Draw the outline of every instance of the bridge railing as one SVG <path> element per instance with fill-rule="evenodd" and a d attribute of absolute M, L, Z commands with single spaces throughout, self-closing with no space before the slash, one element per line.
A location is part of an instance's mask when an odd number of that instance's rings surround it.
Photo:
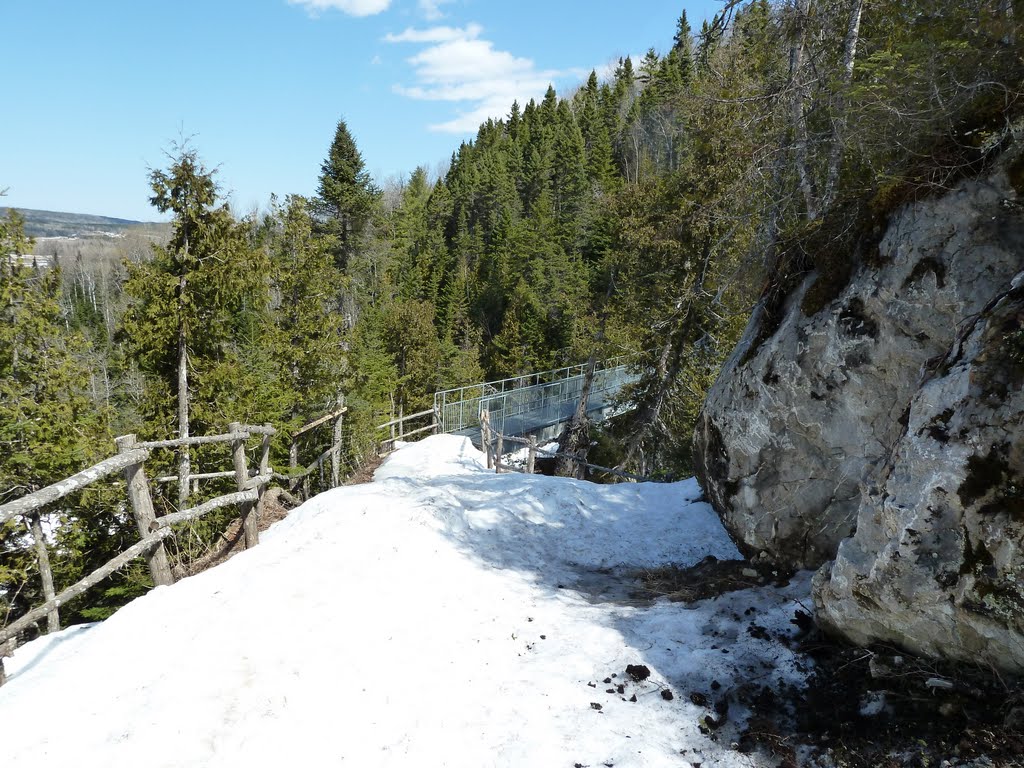
<path fill-rule="evenodd" d="M 438 420 L 438 431 L 449 433 L 479 428 L 479 415 L 482 410 L 487 410 L 496 429 L 504 430 L 506 419 L 531 414 L 535 420 L 556 423 L 564 418 L 566 406 L 577 402 L 581 394 L 587 365 L 584 363 L 543 372 L 444 390 L 436 393 L 434 409 Z M 627 369 L 634 355 L 622 355 L 598 362 L 591 393 L 592 397 L 609 397 L 637 377 Z"/>

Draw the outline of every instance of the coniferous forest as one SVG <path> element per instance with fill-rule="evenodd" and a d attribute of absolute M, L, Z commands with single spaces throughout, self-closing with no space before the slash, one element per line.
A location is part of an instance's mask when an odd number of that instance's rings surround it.
<path fill-rule="evenodd" d="M 169 150 L 166 167 L 150 171 L 151 203 L 172 221 L 167 239 L 130 248 L 116 263 L 64 259 L 52 270 L 4 262 L 0 273 L 0 503 L 52 483 L 112 453 L 114 435 L 136 433 L 143 439 L 222 431 L 227 422 L 272 423 L 286 433 L 344 402 L 349 408 L 345 461 L 354 468 L 374 451 L 374 426 L 396 414 L 429 409 L 436 390 L 619 355 L 632 355 L 644 376 L 631 394 L 638 406 L 596 437 L 599 462 L 646 474 L 687 475 L 694 419 L 706 393 L 756 308 L 771 316 L 794 283 L 817 271 L 805 310 L 810 313 L 840 290 L 853 265 L 870 253 L 885 217 L 903 203 L 949 189 L 959 178 L 981 171 L 1020 111 L 1024 64 L 1019 43 L 1024 6 L 1017 0 L 732 0 L 697 30 L 681 15 L 670 49 L 621 60 L 605 80 L 594 73 L 574 91 L 514 105 L 455 149 L 443 174 L 419 167 L 397 184 L 372 180 L 343 118 L 325 144 L 314 197 L 282 196 L 262 211 L 238 217 L 223 198 L 214 158 L 203 158 L 186 142 Z M 53 515 L 55 578 L 68 584 L 137 539 L 134 524 L 117 491 L 89 490 Z M 17 519 L 0 530 L 0 624 L 39 602 L 31 543 Z M 102 618 L 150 585 L 141 564 L 65 611 L 67 620 Z M 175 543 L 177 561 L 197 557 L 225 520 L 215 516 Z M 21 220 L 14 212 L 0 224 L 0 251 L 30 253 Z M 288 444 L 272 444 L 273 465 L 288 466 Z M 169 484 L 156 502 L 168 510 L 179 501 Z"/>

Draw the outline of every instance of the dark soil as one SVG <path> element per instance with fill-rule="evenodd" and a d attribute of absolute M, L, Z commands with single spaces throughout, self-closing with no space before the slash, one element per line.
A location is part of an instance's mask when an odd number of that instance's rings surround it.
<path fill-rule="evenodd" d="M 733 591 L 761 586 L 771 583 L 781 586 L 786 585 L 793 572 L 779 569 L 776 565 L 761 563 L 755 564 L 740 560 L 719 560 L 713 556 L 709 556 L 696 565 L 688 568 L 669 566 L 640 571 L 635 575 L 643 583 L 643 589 L 636 597 L 664 597 L 677 602 L 690 602 L 714 597 Z"/>
<path fill-rule="evenodd" d="M 174 575 L 176 579 L 194 575 L 219 565 L 245 549 L 241 517 L 231 521 L 225 530 L 205 555 L 183 566 L 179 565 L 174 567 Z M 262 504 L 258 524 L 259 531 L 263 532 L 276 522 L 285 518 L 289 512 L 301 503 L 301 498 L 296 499 L 280 488 L 271 488 L 267 492 Z M 375 471 L 383 463 L 384 457 L 373 455 L 357 470 L 344 481 L 343 485 L 353 485 L 371 482 Z"/>
<path fill-rule="evenodd" d="M 1024 766 L 1024 682 L 1007 679 L 986 668 L 920 659 L 889 647 L 855 648 L 836 643 L 813 631 L 801 646 L 816 666 L 807 688 L 786 702 L 794 708 L 793 716 L 780 717 L 776 696 L 758 692 L 743 701 L 755 712 L 740 742 L 741 750 L 758 747 L 782 758 L 780 765 L 831 765 L 841 768 L 879 768 L 949 766 Z M 806 745 L 809 749 L 802 762 L 796 762 L 795 745 Z"/>
<path fill-rule="evenodd" d="M 207 553 L 184 566 L 180 565 L 174 567 L 173 571 L 176 580 L 185 577 L 195 575 L 221 564 L 245 549 L 242 519 L 239 517 L 232 520 L 222 534 L 211 546 Z M 283 497 L 279 489 L 270 489 L 264 499 L 258 519 L 258 529 L 261 533 L 280 520 L 284 519 L 292 507 Z"/>
<path fill-rule="evenodd" d="M 367 457 L 360 467 L 350 476 L 345 480 L 344 485 L 352 485 L 368 483 L 372 481 L 374 472 L 380 467 L 386 457 L 374 454 Z"/>
<path fill-rule="evenodd" d="M 792 622 L 801 631 L 796 645 L 815 669 L 805 688 L 779 690 L 753 683 L 743 685 L 715 704 L 728 706 L 729 698 L 752 713 L 733 745 L 739 752 L 760 754 L 780 768 L 1024 768 L 1024 680 L 1013 680 L 990 669 L 964 664 L 921 659 L 891 647 L 854 648 L 822 635 L 808 612 L 796 608 Z M 718 560 L 711 556 L 692 568 L 660 568 L 639 573 L 646 596 L 689 602 L 770 583 L 785 584 L 790 575 L 769 564 Z M 691 693 L 689 699 L 700 706 L 709 703 L 703 694 Z M 727 717 L 720 711 L 721 718 L 706 723 L 709 732 L 715 730 Z M 764 629 L 753 622 L 746 630 L 757 637 Z"/>

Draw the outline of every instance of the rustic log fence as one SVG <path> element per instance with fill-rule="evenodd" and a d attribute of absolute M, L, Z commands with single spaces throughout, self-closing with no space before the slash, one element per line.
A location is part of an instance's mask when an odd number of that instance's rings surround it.
<path fill-rule="evenodd" d="M 380 442 L 379 453 L 385 455 L 393 451 L 398 440 L 405 441 L 412 437 L 422 437 L 427 433 L 436 434 L 440 427 L 440 421 L 437 406 L 419 412 L 407 415 L 402 414 L 400 408 L 398 417 L 377 426 L 377 431 L 390 430 L 390 436 Z M 426 422 L 410 430 L 406 426 L 408 422 Z"/>
<path fill-rule="evenodd" d="M 277 433 L 271 425 L 255 426 L 232 422 L 225 434 L 156 441 L 139 442 L 133 433 L 116 439 L 117 454 L 68 478 L 0 506 L 0 525 L 20 516 L 25 520 L 33 540 L 43 588 L 44 602 L 0 630 L 0 685 L 4 683 L 3 657 L 12 654 L 19 634 L 45 617 L 49 633 L 60 629 L 59 609 L 138 557 L 144 557 L 155 586 L 174 584 L 174 580 L 164 541 L 173 534 L 173 526 L 202 517 L 222 507 L 238 506 L 241 512 L 246 549 L 258 544 L 259 503 L 267 484 L 275 476 L 269 465 L 270 437 Z M 122 472 L 127 484 L 127 495 L 140 537 L 139 541 L 102 566 L 59 593 L 55 593 L 52 570 L 40 518 L 40 510 L 103 479 Z M 230 443 L 233 469 L 227 472 L 189 474 L 187 481 L 235 476 L 237 491 L 216 497 L 196 506 L 158 517 L 155 513 L 145 464 L 155 449 L 188 447 L 213 443 Z M 250 472 L 246 455 L 246 441 L 255 436 L 261 437 L 260 457 L 256 468 Z M 157 477 L 158 482 L 177 482 L 178 476 Z"/>
<path fill-rule="evenodd" d="M 341 484 L 344 417 L 349 409 L 340 402 L 339 407 L 309 422 L 291 433 L 289 449 L 289 470 L 287 474 L 274 473 L 272 478 L 287 483 L 289 493 L 301 492 L 304 498 L 309 498 L 311 490 L 310 479 L 314 473 L 320 472 L 322 484 L 326 484 L 323 477 L 325 461 L 330 460 L 330 487 L 336 487 Z M 308 465 L 300 466 L 299 455 L 300 439 L 322 426 L 331 426 L 331 439 L 327 449 L 321 453 Z"/>
<path fill-rule="evenodd" d="M 530 434 L 526 438 L 504 434 L 492 429 L 487 412 L 482 410 L 480 418 L 482 441 L 488 469 L 494 469 L 497 474 L 504 472 L 516 472 L 534 475 L 537 455 L 553 458 L 564 457 L 568 455 L 538 447 L 536 437 Z M 635 482 L 658 482 L 650 478 L 587 462 L 576 455 L 568 454 L 569 459 L 579 467 L 584 467 Z M 527 447 L 527 458 L 523 466 L 506 463 L 504 460 L 506 443 Z"/>
<path fill-rule="evenodd" d="M 259 506 L 267 486 L 273 479 L 285 481 L 293 494 L 301 487 L 305 498 L 310 495 L 310 477 L 319 470 L 324 485 L 324 463 L 330 460 L 331 488 L 341 484 L 344 415 L 349 411 L 341 401 L 336 409 L 304 425 L 290 434 L 288 474 L 274 472 L 269 463 L 271 437 L 278 433 L 274 426 L 230 423 L 226 433 L 166 440 L 138 441 L 134 433 L 116 438 L 117 454 L 70 477 L 0 506 L 0 526 L 19 516 L 25 521 L 35 549 L 44 602 L 4 627 L 0 627 L 0 686 L 4 683 L 3 657 L 12 654 L 19 634 L 46 617 L 48 633 L 60 630 L 59 608 L 79 596 L 137 558 L 144 557 L 155 586 L 175 583 L 164 540 L 174 535 L 173 526 L 200 518 L 223 507 L 236 506 L 240 509 L 245 548 L 259 544 Z M 127 495 L 141 540 L 74 584 L 57 594 L 39 510 L 118 472 L 125 476 Z M 539 448 L 535 436 L 525 438 L 504 434 L 491 428 L 488 410 L 480 412 L 481 435 L 488 466 L 498 473 L 512 471 L 534 474 L 537 456 L 556 457 L 560 454 Z M 187 473 L 184 479 L 175 474 L 147 478 L 145 465 L 154 450 L 189 448 L 205 444 L 230 444 L 232 470 Z M 155 515 L 150 483 L 190 483 L 234 477 L 236 490 L 191 507 L 160 516 Z M 377 431 L 389 430 L 390 435 L 378 444 L 381 456 L 394 451 L 395 442 L 442 431 L 441 414 L 436 406 L 407 416 L 400 412 L 397 417 L 375 427 Z M 330 445 L 307 466 L 299 466 L 299 439 L 324 425 L 331 427 Z M 581 466 L 633 481 L 646 482 L 652 479 L 589 463 L 574 455 L 571 460 Z M 527 458 L 523 468 L 504 462 L 506 444 L 527 446 Z M 250 471 L 246 454 L 247 440 L 261 438 L 258 465 Z"/>

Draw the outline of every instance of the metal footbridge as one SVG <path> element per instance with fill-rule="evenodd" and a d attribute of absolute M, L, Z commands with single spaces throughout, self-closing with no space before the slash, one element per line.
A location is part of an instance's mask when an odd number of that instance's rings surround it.
<path fill-rule="evenodd" d="M 434 396 L 434 412 L 439 432 L 467 435 L 477 443 L 480 438 L 480 414 L 486 410 L 492 428 L 505 435 L 525 436 L 532 433 L 542 440 L 555 436 L 574 413 L 582 391 L 587 367 L 586 363 L 548 371 L 439 391 Z M 616 357 L 597 363 L 592 387 L 588 398 L 587 413 L 592 419 L 603 420 L 630 409 L 629 404 L 618 403 L 618 397 L 624 387 L 637 381 L 641 376 L 630 363 L 635 355 Z"/>

